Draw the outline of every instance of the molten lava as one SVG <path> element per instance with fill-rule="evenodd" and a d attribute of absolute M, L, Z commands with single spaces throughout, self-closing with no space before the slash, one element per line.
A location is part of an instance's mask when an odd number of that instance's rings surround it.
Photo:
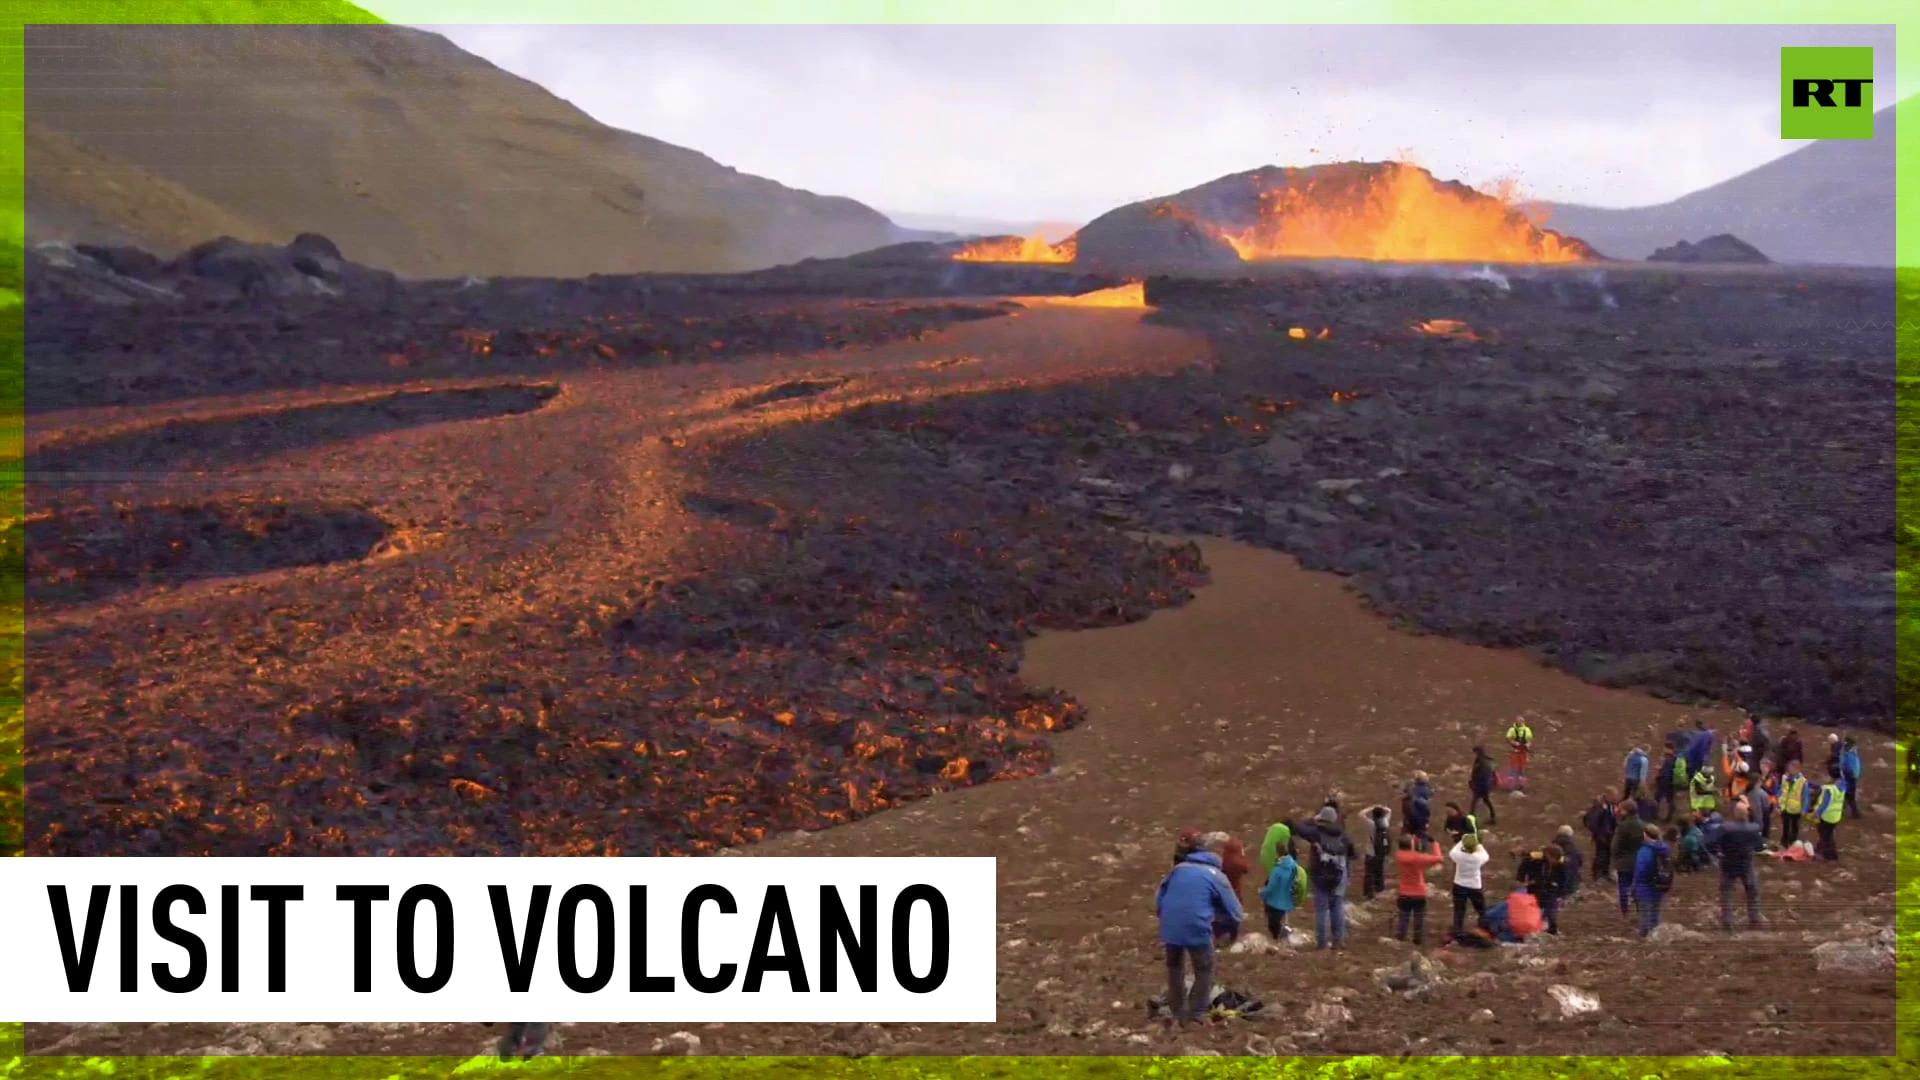
<path fill-rule="evenodd" d="M 1450 319 L 1430 319 L 1413 324 L 1412 328 L 1415 332 L 1426 335 L 1468 341 L 1477 341 L 1481 339 L 1462 321 Z"/>
<path fill-rule="evenodd" d="M 1511 184 L 1488 194 L 1457 183 L 1441 182 L 1424 169 L 1401 161 L 1373 165 L 1356 164 L 1286 171 L 1261 177 L 1254 220 L 1250 225 L 1209 220 L 1177 204 L 1163 203 L 1152 212 L 1191 225 L 1231 247 L 1243 262 L 1292 258 L 1328 258 L 1417 262 L 1571 263 L 1597 258 L 1585 242 L 1545 229 L 1517 208 Z"/>
<path fill-rule="evenodd" d="M 1041 233 L 1028 237 L 994 237 L 967 244 L 951 256 L 955 261 L 1034 263 L 1071 263 L 1076 259 L 1077 245 L 1073 236 L 1056 243 L 1049 243 Z"/>
<path fill-rule="evenodd" d="M 1143 282 L 1136 280 L 1113 287 L 1070 296 L 1031 296 L 1014 298 L 1020 303 L 1029 306 L 1039 306 L 1043 305 L 1121 308 L 1147 308 Z"/>

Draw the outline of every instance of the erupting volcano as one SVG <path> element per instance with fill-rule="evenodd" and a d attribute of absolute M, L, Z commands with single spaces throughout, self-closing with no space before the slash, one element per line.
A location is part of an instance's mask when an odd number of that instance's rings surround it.
<path fill-rule="evenodd" d="M 1322 258 L 1409 262 L 1574 263 L 1600 258 L 1584 241 L 1549 230 L 1519 210 L 1510 183 L 1487 193 L 1457 182 L 1439 180 L 1423 168 L 1402 162 L 1346 163 L 1302 168 L 1267 168 L 1230 176 L 1164 199 L 1124 206 L 1092 222 L 1075 236 L 1081 261 L 1119 264 L 1170 261 L 1219 265 L 1291 258 Z"/>
<path fill-rule="evenodd" d="M 1034 263 L 1070 263 L 1076 260 L 1077 248 L 1075 238 L 1069 237 L 1057 243 L 1049 243 L 1041 233 L 1027 237 L 1007 236 L 986 238 L 967 244 L 951 256 L 955 261 Z"/>

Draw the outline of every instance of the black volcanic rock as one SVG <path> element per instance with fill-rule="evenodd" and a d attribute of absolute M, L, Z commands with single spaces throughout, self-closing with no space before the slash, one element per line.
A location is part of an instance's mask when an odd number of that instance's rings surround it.
<path fill-rule="evenodd" d="M 1648 257 L 1648 261 L 1657 262 L 1733 264 L 1766 264 L 1772 261 L 1756 248 L 1730 234 L 1718 234 L 1707 238 L 1696 244 L 1683 240 L 1671 246 L 1658 249 Z"/>

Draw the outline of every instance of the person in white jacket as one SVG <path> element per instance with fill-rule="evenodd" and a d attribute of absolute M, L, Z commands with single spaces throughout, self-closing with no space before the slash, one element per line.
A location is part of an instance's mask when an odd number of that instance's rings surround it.
<path fill-rule="evenodd" d="M 1491 855 L 1480 843 L 1477 835 L 1468 833 L 1448 853 L 1454 869 L 1452 892 L 1453 909 L 1452 928 L 1455 935 L 1463 931 L 1465 911 L 1469 904 L 1473 907 L 1478 923 L 1485 923 L 1486 905 L 1482 872 Z"/>

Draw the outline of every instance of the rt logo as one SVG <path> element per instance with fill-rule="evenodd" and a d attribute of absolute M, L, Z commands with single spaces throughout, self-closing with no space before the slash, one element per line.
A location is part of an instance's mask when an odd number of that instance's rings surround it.
<path fill-rule="evenodd" d="M 1872 85 L 1874 80 L 1871 47 L 1783 47 L 1781 51 L 1782 139 L 1873 139 Z"/>

